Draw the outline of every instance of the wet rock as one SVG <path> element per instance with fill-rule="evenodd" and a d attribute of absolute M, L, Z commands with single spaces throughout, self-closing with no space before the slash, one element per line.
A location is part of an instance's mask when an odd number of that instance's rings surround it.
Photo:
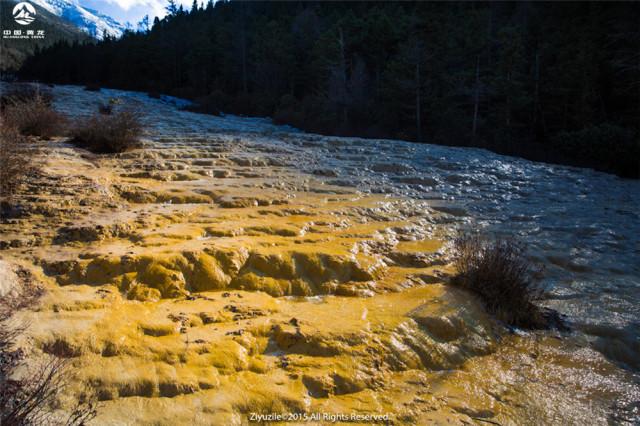
<path fill-rule="evenodd" d="M 145 302 L 150 301 L 150 302 L 157 301 L 161 299 L 161 295 L 160 291 L 154 288 L 150 288 L 144 285 L 138 284 L 134 284 L 127 289 L 123 287 L 123 289 L 126 293 L 127 299 Z"/>
<path fill-rule="evenodd" d="M 367 286 L 366 287 L 359 283 L 353 283 L 349 284 L 341 284 L 336 286 L 334 292 L 336 296 L 359 297 L 373 297 L 374 293 L 372 289 Z M 375 283 L 371 281 L 371 287 L 375 288 Z"/>
<path fill-rule="evenodd" d="M 286 369 L 290 364 L 289 358 L 285 356 L 281 356 L 280 358 L 279 356 L 280 366 L 280 367 Z"/>
<path fill-rule="evenodd" d="M 226 310 L 233 313 L 237 313 L 238 312 L 238 308 L 234 305 L 227 305 L 223 308 Z"/>
<path fill-rule="evenodd" d="M 110 238 L 127 238 L 131 235 L 134 228 L 132 224 L 128 223 L 114 223 L 104 225 L 102 224 L 78 225 L 63 227 L 58 230 L 58 234 L 54 240 L 54 244 L 60 244 L 68 242 L 84 242 L 99 241 Z"/>
<path fill-rule="evenodd" d="M 336 170 L 330 169 L 314 169 L 311 173 L 318 176 L 333 177 L 338 177 L 338 173 Z"/>
<path fill-rule="evenodd" d="M 430 186 L 435 186 L 439 184 L 439 182 L 436 178 L 421 176 L 409 176 L 403 177 L 394 178 L 395 181 L 401 183 L 413 185 Z"/>
<path fill-rule="evenodd" d="M 258 206 L 258 201 L 254 198 L 237 198 L 230 196 L 223 196 L 214 200 L 223 208 L 245 208 Z"/>
<path fill-rule="evenodd" d="M 215 258 L 204 253 L 185 252 L 183 254 L 189 262 L 191 269 L 185 278 L 186 283 L 189 289 L 193 291 L 209 291 L 223 289 L 227 287 L 231 280 L 231 277 L 225 273 L 223 269 Z"/>
<path fill-rule="evenodd" d="M 46 275 L 55 276 L 68 274 L 79 267 L 79 262 L 75 260 L 49 261 L 42 260 L 41 263 L 43 270 Z"/>
<path fill-rule="evenodd" d="M 143 188 L 136 189 L 120 189 L 120 196 L 124 199 L 132 203 L 145 204 L 155 203 L 157 201 L 157 197 L 150 191 L 146 190 Z"/>
<path fill-rule="evenodd" d="M 404 174 L 412 172 L 413 168 L 407 165 L 398 163 L 375 163 L 371 168 L 374 172 L 397 174 Z"/>
<path fill-rule="evenodd" d="M 227 311 L 233 313 L 233 321 L 238 321 L 248 319 L 266 315 L 264 314 L 266 313 L 259 309 L 241 306 L 231 305 L 227 305 L 223 308 Z"/>
<path fill-rule="evenodd" d="M 439 255 L 415 252 L 392 252 L 387 254 L 387 257 L 393 261 L 397 265 L 405 267 L 418 268 L 422 268 L 444 264 L 444 262 Z"/>
<path fill-rule="evenodd" d="M 416 368 L 425 368 L 433 370 L 449 369 L 460 365 L 471 357 L 490 353 L 496 348 L 498 334 L 494 329 L 494 324 L 477 301 L 463 299 L 466 295 L 456 292 L 445 294 L 446 304 L 429 304 L 413 311 L 410 320 L 399 325 L 393 333 L 388 343 L 389 350 L 386 362 L 395 369 L 402 370 Z"/>
<path fill-rule="evenodd" d="M 160 396 L 167 397 L 174 397 L 180 395 L 193 393 L 199 390 L 199 386 L 195 384 L 191 383 L 177 383 L 173 381 L 163 382 L 159 383 L 159 388 Z"/>
<path fill-rule="evenodd" d="M 294 237 L 302 234 L 302 230 L 292 226 L 255 226 L 253 227 L 249 227 L 245 229 L 246 235 L 256 235 L 263 234 L 276 235 L 288 237 Z"/>
<path fill-rule="evenodd" d="M 295 327 L 289 324 L 285 323 L 275 325 L 272 329 L 272 336 L 278 347 L 290 353 L 295 353 L 313 356 L 332 356 L 340 353 L 340 343 L 326 339 L 323 335 L 312 329 L 299 326 Z"/>
<path fill-rule="evenodd" d="M 424 284 L 432 284 L 441 283 L 447 278 L 442 276 L 441 276 L 434 274 L 435 275 L 427 274 L 419 274 L 414 277 L 418 279 Z"/>
<path fill-rule="evenodd" d="M 354 393 L 359 392 L 367 388 L 367 384 L 361 377 L 360 379 L 356 373 L 353 377 L 348 376 L 344 374 L 334 374 L 332 377 L 334 383 L 336 395 L 342 395 Z"/>
<path fill-rule="evenodd" d="M 124 380 L 117 383 L 117 395 L 120 397 L 128 397 L 137 396 L 150 397 L 154 394 L 156 387 L 156 383 L 151 380 L 143 378 L 139 378 L 135 379 L 129 380 Z"/>
<path fill-rule="evenodd" d="M 276 325 L 273 330 L 274 338 L 279 347 L 286 350 L 290 348 L 295 345 L 303 339 L 303 336 L 300 332 L 299 328 L 290 326 Z"/>
<path fill-rule="evenodd" d="M 36 240 L 33 238 L 19 238 L 21 239 L 0 240 L 0 250 L 6 250 L 12 248 L 28 247 L 36 245 Z"/>
<path fill-rule="evenodd" d="M 313 376 L 305 374 L 302 378 L 302 382 L 306 388 L 309 395 L 314 398 L 325 398 L 329 396 L 334 390 L 334 385 L 331 377 L 327 376 Z"/>
<path fill-rule="evenodd" d="M 452 215 L 452 216 L 461 217 L 465 217 L 469 215 L 469 214 L 466 209 L 462 208 L 463 207 L 447 206 L 432 206 L 433 209 L 440 212 Z"/>
<path fill-rule="evenodd" d="M 248 350 L 233 339 L 224 339 L 217 342 L 211 351 L 209 361 L 213 367 L 217 368 L 221 374 L 229 374 L 249 369 Z"/>
<path fill-rule="evenodd" d="M 215 323 L 220 322 L 220 320 L 219 316 L 209 312 L 200 312 L 199 315 L 204 325 Z"/>
<path fill-rule="evenodd" d="M 248 290 L 261 290 L 276 296 L 289 295 L 308 295 L 310 290 L 315 295 L 332 288 L 321 285 L 330 282 L 371 281 L 379 274 L 381 265 L 373 265 L 368 268 L 363 267 L 359 262 L 348 256 L 340 256 L 310 253 L 295 253 L 280 255 L 264 255 L 257 253 L 251 254 L 237 277 L 232 280 L 231 286 Z"/>
<path fill-rule="evenodd" d="M 172 298 L 184 296 L 186 293 L 186 280 L 182 271 L 170 269 L 161 263 L 153 260 L 145 264 L 143 263 L 137 276 L 138 282 L 145 284 L 149 287 L 159 290 L 163 298 Z"/>
<path fill-rule="evenodd" d="M 119 355 L 121 352 L 119 345 L 115 342 L 111 341 L 106 341 L 103 348 L 100 354 L 104 357 L 111 357 Z"/>
<path fill-rule="evenodd" d="M 213 160 L 206 159 L 203 159 L 199 160 L 194 160 L 192 163 L 193 165 L 198 166 L 211 166 L 215 165 L 216 162 Z"/>

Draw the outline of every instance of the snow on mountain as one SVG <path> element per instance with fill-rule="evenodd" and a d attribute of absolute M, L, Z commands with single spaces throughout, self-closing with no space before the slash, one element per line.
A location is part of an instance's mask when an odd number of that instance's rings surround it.
<path fill-rule="evenodd" d="M 90 35 L 95 38 L 102 39 L 105 32 L 111 36 L 120 37 L 123 33 L 126 27 L 112 18 L 92 9 L 86 8 L 80 5 L 77 0 L 28 0 L 35 4 L 71 23 Z"/>

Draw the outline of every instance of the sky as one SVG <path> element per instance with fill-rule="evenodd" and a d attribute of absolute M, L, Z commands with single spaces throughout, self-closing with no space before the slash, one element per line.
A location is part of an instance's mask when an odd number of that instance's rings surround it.
<path fill-rule="evenodd" d="M 141 20 L 144 16 L 148 14 L 152 23 L 155 16 L 162 17 L 166 14 L 164 8 L 167 4 L 167 0 L 79 0 L 79 4 L 88 8 L 93 9 L 112 17 L 122 23 L 130 22 L 134 25 Z M 176 0 L 176 4 L 181 4 L 186 8 L 190 8 L 194 0 Z M 203 0 L 197 0 L 201 4 Z"/>

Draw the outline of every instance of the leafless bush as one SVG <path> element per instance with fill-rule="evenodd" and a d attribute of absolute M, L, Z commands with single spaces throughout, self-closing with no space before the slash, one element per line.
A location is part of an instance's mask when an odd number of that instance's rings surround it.
<path fill-rule="evenodd" d="M 95 115 L 84 121 L 79 122 L 72 131 L 73 142 L 77 145 L 97 153 L 118 153 L 140 146 L 139 139 L 143 131 L 143 127 L 140 114 L 136 111 L 126 110 L 114 114 L 106 115 Z"/>
<path fill-rule="evenodd" d="M 106 115 L 110 115 L 113 111 L 113 105 L 109 103 L 100 103 L 98 106 L 98 112 L 101 114 Z"/>
<path fill-rule="evenodd" d="M 17 377 L 16 371 L 23 365 L 25 355 L 24 351 L 16 346 L 16 339 L 28 328 L 28 324 L 13 319 L 15 312 L 34 305 L 43 292 L 42 288 L 33 284 L 26 271 L 19 271 L 21 278 L 20 283 L 6 295 L 0 298 L 0 424 L 21 426 L 47 424 L 81 426 L 96 416 L 95 399 L 82 396 L 66 419 L 60 419 L 52 414 L 51 405 L 66 389 L 72 376 L 67 360 L 52 357 L 36 366 L 31 366 L 29 374 Z"/>
<path fill-rule="evenodd" d="M 50 101 L 38 92 L 34 92 L 32 97 L 28 98 L 23 96 L 19 97 L 8 97 L 2 111 L 5 124 L 16 129 L 23 135 L 36 136 L 47 138 L 64 134 L 66 120 L 64 116 L 54 110 L 50 105 Z"/>
<path fill-rule="evenodd" d="M 115 106 L 119 105 L 122 103 L 121 99 L 117 98 L 109 98 L 108 102 L 100 102 L 98 105 L 98 111 L 100 114 L 107 115 L 111 115 L 114 111 Z"/>
<path fill-rule="evenodd" d="M 5 208 L 10 204 L 15 193 L 20 184 L 24 181 L 25 177 L 33 170 L 32 164 L 33 150 L 29 145 L 25 143 L 25 138 L 14 128 L 0 124 L 0 215 L 4 212 Z"/>
<path fill-rule="evenodd" d="M 544 292 L 536 278 L 540 273 L 540 269 L 535 267 L 526 257 L 526 248 L 523 244 L 512 239 L 496 238 L 492 240 L 476 235 L 464 235 L 455 240 L 456 255 L 455 262 L 457 273 L 451 280 L 452 284 L 465 289 L 479 296 L 487 311 L 507 324 L 524 328 L 546 328 L 561 320 L 559 315 L 552 311 L 540 308 L 535 302 L 540 300 Z"/>
<path fill-rule="evenodd" d="M 27 102 L 39 96 L 47 105 L 51 105 L 53 98 L 51 91 L 41 86 L 32 84 L 17 83 L 11 85 L 3 91 L 0 97 L 0 109 L 17 102 L 19 103 L 23 102 Z"/>

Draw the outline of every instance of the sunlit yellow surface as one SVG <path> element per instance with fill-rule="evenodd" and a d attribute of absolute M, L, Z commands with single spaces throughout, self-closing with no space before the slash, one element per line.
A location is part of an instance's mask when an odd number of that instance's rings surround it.
<path fill-rule="evenodd" d="M 625 375 L 580 341 L 555 338 L 553 333 L 511 334 L 488 317 L 474 298 L 442 284 L 450 270 L 448 251 L 453 231 L 426 202 L 361 194 L 351 188 L 329 188 L 294 172 L 272 166 L 252 167 L 252 177 L 238 177 L 246 169 L 204 149 L 161 149 L 151 147 L 116 157 L 97 157 L 50 141 L 43 176 L 31 182 L 42 190 L 31 203 L 31 215 L 0 227 L 4 239 L 16 242 L 1 257 L 30 266 L 48 290 L 38 310 L 22 313 L 31 323 L 28 341 L 31 363 L 48 353 L 70 358 L 78 377 L 53 410 L 66 411 L 81 392 L 91 388 L 101 402 L 95 424 L 246 424 L 251 413 L 388 413 L 395 424 L 549 424 L 606 422 L 605 409 L 618 395 L 614 383 Z M 167 172 L 160 165 L 169 157 L 183 172 Z"/>

